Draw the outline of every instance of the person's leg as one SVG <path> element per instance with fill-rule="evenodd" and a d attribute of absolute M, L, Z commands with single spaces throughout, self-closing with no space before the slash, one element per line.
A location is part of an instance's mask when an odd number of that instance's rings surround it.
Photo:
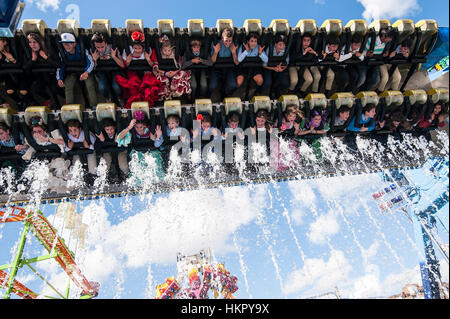
<path fill-rule="evenodd" d="M 128 177 L 129 173 L 128 158 L 127 150 L 122 152 L 118 153 L 118 159 L 119 167 L 124 176 L 124 177 Z"/>
<path fill-rule="evenodd" d="M 116 78 L 116 74 L 117 76 L 118 72 L 111 72 L 108 77 L 111 84 L 112 90 L 116 99 L 121 99 L 122 97 L 122 90 L 121 86 L 117 83 Z"/>
<path fill-rule="evenodd" d="M 106 100 L 107 101 L 109 102 L 111 99 L 112 98 L 110 89 L 109 84 L 108 78 L 106 72 L 97 72 L 96 75 L 98 86 L 98 88 L 100 92 Z"/>
<path fill-rule="evenodd" d="M 96 154 L 94 153 L 90 154 L 88 154 L 87 157 L 88 167 L 89 173 L 93 175 L 97 175 L 97 163 Z"/>
<path fill-rule="evenodd" d="M 347 87 L 347 91 L 351 92 L 355 94 L 355 93 L 359 78 L 359 72 L 358 66 L 350 65 L 345 69 L 347 69 L 349 78 L 348 80 L 349 82 Z"/>
<path fill-rule="evenodd" d="M 374 66 L 367 71 L 367 77 L 366 82 L 362 89 L 364 91 L 373 91 L 378 87 L 380 80 L 380 69 L 378 66 Z"/>
<path fill-rule="evenodd" d="M 337 91 L 340 92 L 344 92 L 347 86 L 347 82 L 349 82 L 350 75 L 349 74 L 348 67 L 346 68 L 337 68 L 335 73 L 337 73 Z"/>
<path fill-rule="evenodd" d="M 236 75 L 234 69 L 235 68 L 227 68 L 226 70 L 225 68 L 226 76 L 226 81 L 225 92 L 226 96 L 231 96 L 238 86 L 236 82 Z"/>
<path fill-rule="evenodd" d="M 111 167 L 112 159 L 111 153 L 104 153 L 103 152 L 102 157 L 105 161 L 107 167 L 107 171 L 109 172 Z"/>
<path fill-rule="evenodd" d="M 313 76 L 309 68 L 308 67 L 304 67 L 306 68 L 303 68 L 303 75 L 302 73 L 303 79 L 303 83 L 300 89 L 301 93 L 305 93 L 313 82 L 314 80 Z"/>
<path fill-rule="evenodd" d="M 262 88 L 262 95 L 266 96 L 270 96 L 272 84 L 273 82 L 273 75 L 275 75 L 273 71 L 266 69 L 264 69 L 264 75 L 263 73 L 264 82 Z"/>
<path fill-rule="evenodd" d="M 330 91 L 331 91 L 335 76 L 335 73 L 331 67 L 329 67 L 327 72 L 326 77 L 325 90 L 329 92 Z"/>
<path fill-rule="evenodd" d="M 89 102 L 89 104 L 91 108 L 97 105 L 97 96 L 96 87 L 95 78 L 93 74 L 90 74 L 86 80 L 85 81 L 86 88 Z"/>
<path fill-rule="evenodd" d="M 74 104 L 75 102 L 74 92 L 75 88 L 75 84 L 77 80 L 77 74 L 73 73 L 71 73 L 66 75 L 64 82 L 65 92 L 66 104 Z"/>
<path fill-rule="evenodd" d="M 321 77 L 321 73 L 318 67 L 314 66 L 311 66 L 310 69 L 311 72 L 313 77 L 312 92 L 317 93 L 319 90 L 319 86 Z"/>
<path fill-rule="evenodd" d="M 211 95 L 214 90 L 217 89 L 220 76 L 220 71 L 217 69 L 213 68 L 210 72 L 209 83 L 209 95 Z"/>
<path fill-rule="evenodd" d="M 290 80 L 289 90 L 292 91 L 294 91 L 298 83 L 298 67 L 292 66 L 290 67 L 288 67 L 289 76 Z"/>
<path fill-rule="evenodd" d="M 398 67 L 396 66 L 392 66 L 396 68 L 395 69 L 388 83 L 388 85 L 387 90 L 390 87 L 391 90 L 398 91 L 400 87 L 401 79 L 401 74 Z M 390 85 L 389 83 L 390 81 Z"/>
<path fill-rule="evenodd" d="M 289 81 L 289 75 L 286 69 L 285 71 L 276 73 L 276 82 L 278 83 L 277 86 L 278 89 L 276 94 L 280 96 L 286 94 L 290 84 Z"/>
<path fill-rule="evenodd" d="M 389 80 L 389 75 L 388 70 L 390 66 L 391 65 L 385 64 L 383 64 L 378 67 L 380 75 L 380 79 L 378 84 L 378 88 L 379 92 L 383 92 L 386 88 L 386 86 Z"/>
<path fill-rule="evenodd" d="M 193 99 L 195 99 L 197 96 L 197 87 L 198 89 L 197 80 L 197 74 L 196 70 L 192 70 L 193 72 L 191 74 L 191 86 L 192 94 L 191 92 L 192 98 Z"/>
<path fill-rule="evenodd" d="M 358 79 L 356 84 L 355 91 L 359 90 L 360 88 L 364 87 L 365 83 L 367 78 L 368 66 L 364 65 L 359 65 L 357 66 L 358 70 Z"/>
<path fill-rule="evenodd" d="M 200 75 L 200 92 L 199 90 L 200 96 L 201 98 L 205 98 L 207 93 L 208 88 L 207 75 L 206 70 L 201 70 Z"/>

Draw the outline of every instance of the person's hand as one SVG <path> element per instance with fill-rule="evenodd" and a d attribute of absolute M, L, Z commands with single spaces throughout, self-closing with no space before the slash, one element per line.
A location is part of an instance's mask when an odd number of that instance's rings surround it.
<path fill-rule="evenodd" d="M 47 54 L 42 50 L 41 51 L 40 49 L 39 54 L 44 60 L 47 60 L 48 58 Z"/>
<path fill-rule="evenodd" d="M 71 140 L 69 140 L 67 146 L 69 149 L 72 149 L 74 145 L 74 142 Z"/>
<path fill-rule="evenodd" d="M 100 132 L 100 134 L 96 135 L 98 139 L 102 142 L 106 141 L 105 140 L 103 133 L 104 132 Z"/>
<path fill-rule="evenodd" d="M 401 50 L 401 55 L 402 53 L 403 57 L 408 58 L 410 54 L 410 50 L 409 47 L 403 47 Z"/>
<path fill-rule="evenodd" d="M 131 130 L 134 126 L 136 123 L 136 119 L 132 119 L 129 124 L 128 126 L 128 130 Z"/>
<path fill-rule="evenodd" d="M 389 56 L 389 58 L 391 58 L 395 57 L 396 53 L 395 51 L 393 52 L 391 52 Z"/>
<path fill-rule="evenodd" d="M 366 56 L 370 57 L 373 56 L 373 52 L 374 51 L 370 50 L 366 53 Z"/>
<path fill-rule="evenodd" d="M 438 119 L 439 123 L 441 123 L 445 121 L 445 114 L 439 114 Z"/>
<path fill-rule="evenodd" d="M 200 61 L 200 57 L 196 57 L 192 59 L 192 63 L 197 64 L 198 64 L 202 61 Z"/>
<path fill-rule="evenodd" d="M 385 124 L 385 121 L 381 121 L 383 122 L 379 122 L 380 128 L 383 128 Z"/>
<path fill-rule="evenodd" d="M 358 51 L 355 53 L 356 58 L 357 57 L 361 57 L 362 55 L 362 53 Z"/>
<path fill-rule="evenodd" d="M 366 127 L 361 127 L 360 132 L 364 132 L 368 131 L 368 128 Z"/>
<path fill-rule="evenodd" d="M 83 140 L 83 144 L 84 148 L 89 149 L 87 148 L 91 148 L 90 147 L 86 140 Z"/>
<path fill-rule="evenodd" d="M 155 131 L 156 136 L 158 139 L 161 138 L 162 134 L 162 130 L 160 125 L 157 125 Z"/>
<path fill-rule="evenodd" d="M 220 50 L 221 46 L 220 42 L 218 42 L 214 47 L 214 53 L 217 54 Z"/>
<path fill-rule="evenodd" d="M 89 73 L 87 72 L 85 72 L 80 75 L 80 80 L 83 81 L 87 79 L 89 75 Z"/>
<path fill-rule="evenodd" d="M 259 46 L 258 52 L 259 50 L 259 55 L 261 55 L 262 54 L 265 47 L 263 46 Z"/>
<path fill-rule="evenodd" d="M 63 81 L 62 80 L 58 80 L 58 85 L 60 88 L 64 88 L 65 86 Z"/>
<path fill-rule="evenodd" d="M 14 63 L 15 63 L 16 60 L 14 58 L 11 53 L 6 51 L 2 51 L 1 53 L 10 61 Z"/>
<path fill-rule="evenodd" d="M 131 62 L 133 57 L 131 53 L 126 57 L 125 63 L 126 61 L 126 63 L 128 66 Z"/>
<path fill-rule="evenodd" d="M 91 54 L 92 58 L 94 61 L 95 62 L 98 60 L 100 55 L 97 49 L 93 52 L 91 49 Z"/>
<path fill-rule="evenodd" d="M 153 61 L 151 60 L 151 56 L 148 52 L 144 51 L 144 56 L 146 60 L 151 66 L 153 65 Z"/>
<path fill-rule="evenodd" d="M 243 45 L 244 46 L 246 51 L 249 51 L 249 47 L 247 42 L 244 42 Z"/>
<path fill-rule="evenodd" d="M 115 48 L 116 49 L 112 48 L 111 49 L 111 56 L 113 57 L 117 57 L 117 50 L 119 49 Z"/>
<path fill-rule="evenodd" d="M 337 60 L 339 59 L 339 55 L 340 56 L 338 52 L 334 52 L 333 55 L 334 59 Z"/>
<path fill-rule="evenodd" d="M 237 47 L 233 42 L 230 44 L 230 48 L 231 52 L 236 52 L 237 48 Z"/>
<path fill-rule="evenodd" d="M 277 66 L 276 65 L 274 71 L 277 72 L 282 72 L 283 70 L 281 63 L 282 65 L 281 61 Z"/>
<path fill-rule="evenodd" d="M 324 59 L 325 59 L 327 55 L 328 54 L 324 51 L 322 51 L 323 60 Z"/>
<path fill-rule="evenodd" d="M 26 147 L 25 145 L 16 145 L 15 148 L 16 151 L 19 152 L 23 151 Z"/>

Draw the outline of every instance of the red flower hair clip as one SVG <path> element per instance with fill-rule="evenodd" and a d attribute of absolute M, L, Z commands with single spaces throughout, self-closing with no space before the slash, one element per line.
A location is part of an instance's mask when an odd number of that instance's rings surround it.
<path fill-rule="evenodd" d="M 159 41 L 161 44 L 169 41 L 169 39 L 167 35 L 164 35 L 160 37 L 159 40 Z"/>
<path fill-rule="evenodd" d="M 198 114 L 197 117 L 197 121 L 203 121 L 203 119 L 204 119 L 202 114 Z"/>
<path fill-rule="evenodd" d="M 138 31 L 134 31 L 131 35 L 131 39 L 135 42 L 143 42 L 145 41 L 145 37 L 143 33 Z"/>
<path fill-rule="evenodd" d="M 145 118 L 145 114 L 141 111 L 140 110 L 136 111 L 133 115 L 134 119 L 138 121 L 143 121 Z"/>

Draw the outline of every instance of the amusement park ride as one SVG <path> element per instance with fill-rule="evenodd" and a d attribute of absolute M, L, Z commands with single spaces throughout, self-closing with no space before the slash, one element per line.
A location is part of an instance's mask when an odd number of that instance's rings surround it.
<path fill-rule="evenodd" d="M 406 214 L 413 225 L 416 242 L 417 247 L 421 248 L 421 254 L 419 257 L 419 263 L 425 299 L 441 299 L 441 290 L 448 299 L 448 291 L 443 287 L 439 268 L 439 261 L 435 252 L 435 248 L 439 251 L 445 263 L 449 264 L 449 257 L 436 235 L 438 220 L 442 223 L 440 214 L 446 214 L 440 210 L 449 203 L 449 188 L 448 183 L 445 191 L 440 194 L 429 204 L 422 208 L 424 203 L 429 203 L 429 199 L 425 199 L 422 193 L 424 192 L 423 188 L 409 176 L 404 172 L 400 170 L 392 170 L 380 174 L 382 179 L 386 182 L 388 186 L 373 194 L 373 199 L 377 202 L 380 212 L 385 213 L 394 213 L 400 211 Z M 449 173 L 449 162 L 448 158 L 432 158 L 422 168 L 428 170 L 429 179 L 428 184 L 432 184 L 437 180 L 443 178 L 448 179 Z"/>
<path fill-rule="evenodd" d="M 421 189 L 404 173 L 404 169 L 426 167 L 434 174 L 448 179 L 448 158 L 426 156 L 418 151 L 414 160 L 398 162 L 393 156 L 385 156 L 382 166 L 368 172 L 351 163 L 345 165 L 349 170 L 344 174 L 372 173 L 382 171 L 381 175 L 387 186 L 372 196 L 382 213 L 400 210 L 407 214 L 414 226 L 417 246 L 422 248 L 423 254 L 419 263 L 426 298 L 433 299 L 439 298 L 440 276 L 439 265 L 434 248 L 438 248 L 448 264 L 448 256 L 442 248 L 434 233 L 439 210 L 448 203 L 448 189 L 435 199 L 429 207 L 418 209 L 421 198 Z M 99 293 L 99 284 L 87 279 L 75 261 L 75 255 L 68 247 L 56 229 L 40 211 L 30 211 L 23 207 L 28 203 L 27 194 L 20 195 L 16 198 L 10 198 L 8 194 L 0 194 L 0 225 L 16 222 L 22 222 L 24 226 L 14 258 L 10 264 L 0 265 L 0 289 L 5 290 L 4 298 L 9 299 L 12 294 L 25 299 L 33 299 L 43 297 L 15 279 L 20 269 L 27 266 L 49 285 L 62 298 L 69 298 L 69 284 L 65 293 L 60 293 L 32 267 L 33 263 L 54 259 L 68 276 L 70 281 L 81 291 L 79 297 L 84 299 L 95 298 Z M 287 95 L 274 102 L 269 99 L 256 98 L 252 101 L 228 100 L 222 105 L 214 105 L 210 102 L 197 104 L 188 108 L 172 101 L 159 108 L 148 109 L 139 104 L 130 110 L 116 109 L 115 105 L 107 104 L 99 105 L 95 111 L 85 111 L 83 106 L 71 105 L 69 109 L 70 117 L 99 119 L 101 114 L 121 119 L 138 110 L 144 110 L 147 114 L 162 118 L 173 113 L 195 116 L 196 111 L 203 108 L 212 114 L 219 110 L 225 111 L 231 108 L 249 114 L 256 109 L 261 108 L 269 110 L 274 117 L 279 116 L 289 102 L 309 111 L 315 105 L 323 105 L 331 109 L 331 113 L 335 115 L 340 105 L 349 106 L 353 115 L 357 113 L 361 116 L 362 103 L 375 102 L 383 115 L 387 107 L 397 107 L 405 112 L 413 106 L 420 106 L 423 114 L 433 108 L 433 103 L 440 102 L 448 104 L 448 89 L 434 89 L 427 92 L 423 90 L 397 91 L 387 91 L 378 96 L 375 92 L 361 92 L 355 96 L 344 93 L 338 93 L 327 100 L 323 94 L 311 94 L 300 102 L 299 98 Z M 238 290 L 236 277 L 231 275 L 222 263 L 216 264 L 211 263 L 210 251 L 204 250 L 198 254 L 190 256 L 177 255 L 177 276 L 167 278 L 165 282 L 157 286 L 156 299 L 203 299 L 210 298 L 210 291 L 215 299 L 221 296 L 227 299 L 236 298 L 232 295 Z M 317 166 L 311 167 L 304 166 L 302 171 L 289 170 L 268 175 L 260 174 L 242 180 L 238 174 L 230 174 L 204 187 L 214 187 L 218 185 L 235 186 L 250 183 L 275 182 L 308 178 L 333 176 L 345 173 L 325 161 L 317 173 Z M 96 199 L 101 196 L 120 197 L 126 194 L 136 195 L 140 191 L 125 185 L 113 185 L 98 194 L 93 188 L 64 194 L 44 193 L 41 203 L 46 204 L 59 203 L 73 199 Z M 14 37 L 23 8 L 23 2 L 16 1 L 1 1 L 0 14 L 0 36 Z M 32 258 L 24 258 L 24 248 L 31 232 L 49 254 Z M 436 40 L 437 24 L 427 20 L 423 27 L 430 26 L 434 28 L 430 34 L 424 31 L 423 37 L 432 42 L 425 55 L 415 59 L 408 75 L 408 79 L 432 48 Z M 26 111 L 22 114 L 4 109 L 0 114 L 0 119 L 14 123 L 25 122 L 31 116 Z M 158 185 L 154 192 L 169 192 L 175 189 L 189 189 L 198 187 L 196 183 L 190 184 L 190 179 L 183 179 L 183 185 Z M 66 109 L 53 113 L 44 107 L 35 107 L 30 110 L 49 120 L 64 117 Z M 421 28 L 410 24 L 412 33 Z M 355 163 L 363 158 L 355 153 Z M 417 43 L 423 43 L 422 32 Z"/>
<path fill-rule="evenodd" d="M 209 291 L 211 290 L 215 299 L 219 298 L 221 293 L 225 299 L 236 299 L 233 295 L 238 289 L 237 285 L 237 277 L 231 276 L 229 271 L 226 270 L 224 264 L 220 263 L 216 265 L 211 264 L 211 259 L 209 250 L 202 250 L 199 254 L 186 256 L 179 253 L 177 256 L 177 265 L 178 273 L 177 277 L 168 277 L 164 283 L 157 286 L 156 299 L 209 299 Z"/>
<path fill-rule="evenodd" d="M 21 298 L 32 299 L 38 298 L 38 294 L 29 289 L 19 282 L 15 280 L 18 270 L 24 266 L 28 266 L 33 272 L 37 273 L 31 264 L 49 259 L 54 258 L 75 285 L 81 289 L 81 298 L 92 298 L 97 296 L 99 287 L 98 283 L 88 281 L 82 273 L 75 261 L 75 257 L 73 252 L 69 250 L 64 241 L 57 233 L 57 231 L 40 211 L 36 212 L 27 211 L 22 208 L 15 207 L 5 212 L 0 210 L 0 223 L 23 222 L 25 226 L 21 236 L 14 260 L 11 264 L 0 266 L 0 288 L 6 288 L 4 298 L 9 299 L 12 292 Z M 37 257 L 28 259 L 23 258 L 23 253 L 29 231 L 35 236 L 48 253 L 47 255 Z M 60 292 L 56 293 L 63 298 L 68 298 L 69 290 L 69 286 L 64 297 Z M 11 274 L 6 273 L 4 269 L 11 269 Z M 46 283 L 53 289 L 52 284 Z"/>

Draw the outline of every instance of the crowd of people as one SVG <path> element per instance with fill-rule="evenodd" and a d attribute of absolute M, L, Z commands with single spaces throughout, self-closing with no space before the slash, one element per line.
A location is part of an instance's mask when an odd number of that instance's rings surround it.
<path fill-rule="evenodd" d="M 217 43 L 205 43 L 196 38 L 189 40 L 189 47 L 180 55 L 173 40 L 165 35 L 158 37 L 157 47 L 148 46 L 143 33 L 135 31 L 131 34 L 128 47 L 121 52 L 101 33 L 92 34 L 90 49 L 82 45 L 72 33 L 62 33 L 60 39 L 61 51 L 57 54 L 47 48 L 44 40 L 37 32 L 27 35 L 28 54 L 16 58 L 10 49 L 8 39 L 0 37 L 0 67 L 21 63 L 23 73 L 0 73 L 0 80 L 4 85 L 7 98 L 15 103 L 16 109 L 20 111 L 31 105 L 46 105 L 57 111 L 65 104 L 77 104 L 76 87 L 78 83 L 85 94 L 85 105 L 94 110 L 98 102 L 115 102 L 119 107 L 130 108 L 133 102 L 147 102 L 150 107 L 162 105 L 164 101 L 174 99 L 191 102 L 198 98 L 209 98 L 214 102 L 222 101 L 224 97 L 239 97 L 243 100 L 249 100 L 256 95 L 276 97 L 287 94 L 294 94 L 303 99 L 307 94 L 322 92 L 328 98 L 334 91 L 345 92 L 399 90 L 402 77 L 398 67 L 385 63 L 373 65 L 364 64 L 364 60 L 375 55 L 391 58 L 397 57 L 408 59 L 412 42 L 406 40 L 390 53 L 384 48 L 393 39 L 393 30 L 389 28 L 380 31 L 372 47 L 370 38 L 362 50 L 363 38 L 357 34 L 352 37 L 350 48 L 346 53 L 339 37 L 329 36 L 321 53 L 311 47 L 313 35 L 307 34 L 302 35 L 299 53 L 289 49 L 286 35 L 274 36 L 273 45 L 266 47 L 260 43 L 258 33 L 250 33 L 244 42 L 238 45 L 233 39 L 233 30 L 225 27 Z M 6 150 L 19 156 L 3 157 L 2 166 L 15 167 L 19 173 L 41 149 L 52 150 L 69 159 L 69 166 L 80 160 L 88 171 L 88 179 L 91 183 L 97 174 L 98 159 L 104 158 L 113 182 L 120 182 L 130 176 L 129 160 L 137 155 L 142 170 L 147 169 L 144 157 L 150 155 L 157 164 L 156 176 L 163 177 L 170 149 L 178 141 L 191 145 L 197 137 L 207 136 L 202 140 L 227 142 L 231 136 L 247 145 L 263 134 L 267 148 L 278 149 L 269 143 L 275 127 L 279 136 L 290 141 L 290 146 L 299 158 L 298 147 L 303 143 L 310 143 L 318 160 L 321 160 L 320 137 L 326 135 L 330 128 L 343 126 L 344 138 L 350 145 L 355 133 L 368 133 L 383 129 L 393 133 L 442 126 L 449 111 L 440 103 L 417 119 L 418 110 L 412 110 L 410 117 L 400 112 L 386 113 L 383 119 L 376 117 L 377 105 L 365 104 L 357 117 L 348 106 L 341 106 L 330 124 L 331 117 L 327 108 L 316 107 L 306 114 L 298 105 L 288 105 L 281 117 L 275 116 L 268 110 L 259 110 L 242 126 L 242 114 L 234 112 L 223 116 L 222 122 L 208 113 L 194 114 L 198 126 L 181 127 L 182 120 L 178 115 L 170 114 L 163 123 L 150 120 L 143 111 L 135 111 L 119 132 L 117 123 L 108 118 L 101 121 L 98 131 L 86 130 L 80 121 L 71 120 L 66 123 L 67 139 L 56 129 L 51 130 L 39 117 L 31 118 L 30 136 L 0 121 L 0 152 Z M 42 66 L 53 68 L 54 72 L 31 72 Z M 290 166 L 277 160 L 277 169 L 285 169 Z M 105 60 L 117 68 L 101 68 Z M 57 161 L 62 156 L 51 156 L 47 154 L 46 159 Z M 290 63 L 292 61 L 311 62 L 300 66 Z M 272 57 L 278 57 L 276 65 L 269 63 Z M 335 61 L 329 66 L 321 64 L 325 61 Z M 223 68 L 224 60 L 232 65 Z M 137 60 L 141 68 L 132 67 Z M 352 58 L 356 63 L 344 63 Z M 278 151 L 271 156 L 282 156 Z M 242 132 L 250 127 L 250 133 Z M 72 66 L 78 62 L 78 69 Z"/>
<path fill-rule="evenodd" d="M 125 42 L 113 41 L 105 34 L 94 32 L 87 43 L 85 38 L 79 39 L 70 33 L 62 33 L 56 46 L 37 33 L 29 33 L 21 46 L 19 41 L 12 41 L 8 38 L 0 38 L 0 69 L 19 69 L 19 72 L 0 72 L 0 82 L 4 86 L 2 97 L 4 103 L 8 103 L 21 112 L 29 105 L 48 105 L 57 111 L 62 105 L 78 103 L 93 108 L 100 102 L 114 102 L 120 107 L 129 108 L 133 101 L 148 101 L 150 106 L 159 105 L 169 99 L 181 99 L 189 103 L 198 98 L 210 98 L 215 102 L 220 102 L 225 97 L 239 96 L 242 100 L 250 100 L 255 95 L 263 95 L 277 98 L 284 94 L 295 94 L 303 98 L 309 93 L 323 93 L 328 97 L 334 92 L 346 92 L 398 90 L 402 81 L 401 64 L 389 64 L 390 59 L 409 59 L 413 43 L 412 39 L 407 39 L 393 47 L 394 28 L 381 28 L 372 45 L 372 37 L 366 38 L 355 32 L 349 44 L 338 35 L 328 35 L 324 47 L 317 45 L 312 34 L 304 33 L 298 41 L 298 45 L 292 45 L 292 39 L 282 34 L 275 34 L 268 45 L 257 32 L 250 32 L 244 40 L 237 41 L 232 28 L 224 28 L 216 42 L 212 39 L 192 37 L 185 43 L 165 35 L 159 36 L 155 45 L 149 45 L 145 34 L 135 30 Z M 371 65 L 365 61 L 374 57 L 381 57 L 383 62 Z M 108 62 L 108 68 L 101 67 Z M 48 72 L 38 72 L 44 68 Z M 137 62 L 140 67 L 134 67 Z"/>

